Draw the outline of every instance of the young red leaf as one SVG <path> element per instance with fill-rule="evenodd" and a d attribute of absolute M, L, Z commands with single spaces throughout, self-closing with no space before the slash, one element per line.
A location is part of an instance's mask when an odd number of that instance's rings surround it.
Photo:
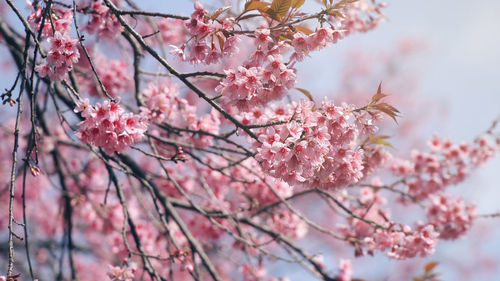
<path fill-rule="evenodd" d="M 372 97 L 371 104 L 374 104 L 381 100 L 383 98 L 389 95 L 385 94 L 383 94 L 382 91 L 381 87 L 382 83 L 383 82 L 381 82 L 378 87 L 377 92 L 377 93 Z"/>
<path fill-rule="evenodd" d="M 241 20 L 239 21 L 255 17 L 262 16 L 259 14 L 249 14 L 238 18 L 238 20 Z"/>
<path fill-rule="evenodd" d="M 250 1 L 245 4 L 245 13 L 246 11 L 257 10 L 263 10 L 269 7 L 270 3 L 258 1 Z"/>
<path fill-rule="evenodd" d="M 309 35 L 313 33 L 313 31 L 305 26 L 303 25 L 296 25 L 298 26 L 293 26 L 295 29 L 307 35 Z"/>
<path fill-rule="evenodd" d="M 379 104 L 371 105 L 371 109 L 372 108 L 376 109 L 386 114 L 390 117 L 397 123 L 398 123 L 396 118 L 399 114 L 399 112 L 397 109 L 390 105 L 386 103 L 381 103 Z"/>
<path fill-rule="evenodd" d="M 302 6 L 305 2 L 305 0 L 292 0 L 291 7 L 296 9 Z"/>
<path fill-rule="evenodd" d="M 304 94 L 310 101 L 314 102 L 314 100 L 310 92 L 309 91 L 302 88 L 294 88 Z"/>
<path fill-rule="evenodd" d="M 349 4 L 351 4 L 356 2 L 359 0 L 344 0 L 337 2 L 333 7 L 336 9 L 342 8 Z"/>
<path fill-rule="evenodd" d="M 374 144 L 379 144 L 384 145 L 389 147 L 394 148 L 391 143 L 390 143 L 384 140 L 389 138 L 389 136 L 379 135 L 381 136 L 375 135 L 369 135 L 368 137 L 370 142 Z"/>
<path fill-rule="evenodd" d="M 215 11 L 214 12 L 209 18 L 212 20 L 213 20 L 217 19 L 220 15 L 231 8 L 231 6 L 228 6 L 220 8 Z"/>
<path fill-rule="evenodd" d="M 281 17 L 285 16 L 289 9 L 290 9 L 292 0 L 273 0 L 272 4 L 271 5 L 271 9 L 277 16 Z"/>
<path fill-rule="evenodd" d="M 424 271 L 428 273 L 431 272 L 439 263 L 437 262 L 430 262 L 426 264 L 424 268 L 426 270 Z"/>
<path fill-rule="evenodd" d="M 224 42 L 224 38 L 219 35 L 216 35 L 216 36 L 218 40 L 219 46 L 222 53 L 223 50 Z"/>

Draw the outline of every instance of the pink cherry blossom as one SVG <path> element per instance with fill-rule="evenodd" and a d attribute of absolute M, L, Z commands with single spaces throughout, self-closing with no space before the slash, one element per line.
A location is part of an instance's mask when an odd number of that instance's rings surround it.
<path fill-rule="evenodd" d="M 88 106 L 87 102 L 78 106 L 78 110 L 82 110 L 82 116 L 86 116 L 84 120 L 80 123 L 78 131 L 74 134 L 83 142 L 100 147 L 107 153 L 120 152 L 129 146 L 141 140 L 144 134 L 147 129 L 147 125 L 143 119 L 139 116 L 131 113 L 124 113 L 124 109 L 118 103 L 105 101 L 102 105 L 98 103 L 93 106 Z"/>

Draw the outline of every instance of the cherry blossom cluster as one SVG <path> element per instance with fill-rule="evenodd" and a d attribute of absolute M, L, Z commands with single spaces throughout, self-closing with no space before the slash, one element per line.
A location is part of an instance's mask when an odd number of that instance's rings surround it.
<path fill-rule="evenodd" d="M 120 152 L 131 145 L 141 140 L 144 134 L 147 129 L 147 125 L 143 118 L 137 115 L 130 113 L 124 113 L 124 110 L 118 103 L 106 101 L 102 104 L 90 105 L 88 99 L 79 103 L 75 109 L 75 112 L 80 112 L 84 120 L 79 124 L 79 128 L 75 135 L 83 142 L 92 145 L 100 146 L 107 153 Z"/>
<path fill-rule="evenodd" d="M 236 168 L 232 171 L 233 175 L 237 175 L 245 180 L 250 184 L 238 183 L 233 183 L 231 184 L 235 189 L 243 194 L 247 195 L 260 205 L 264 205 L 278 201 L 277 196 L 272 192 L 271 188 L 282 198 L 287 198 L 293 194 L 293 188 L 285 182 L 267 175 L 263 180 L 256 180 L 259 178 L 254 175 L 249 175 L 248 172 L 243 169 Z M 254 162 L 247 161 L 247 166 L 255 171 L 259 171 L 259 166 Z"/>
<path fill-rule="evenodd" d="M 80 54 L 77 47 L 78 39 L 71 39 L 68 34 L 63 34 L 56 30 L 53 37 L 49 37 L 48 41 L 50 44 L 50 50 L 47 55 L 46 59 L 47 63 L 38 65 L 34 68 L 41 77 L 49 76 L 52 79 L 60 80 L 64 78 L 67 73 L 72 70 L 74 64 L 78 62 L 80 58 Z"/>
<path fill-rule="evenodd" d="M 320 49 L 343 38 L 343 29 L 336 30 L 333 24 L 328 27 L 320 27 L 315 31 L 296 32 L 291 39 L 280 37 L 286 33 L 282 31 L 273 31 L 264 25 L 256 29 L 253 36 L 247 38 L 254 43 L 255 49 L 241 66 L 225 70 L 226 77 L 215 90 L 222 94 L 221 102 L 226 105 L 235 106 L 240 110 L 248 111 L 257 106 L 262 106 L 273 100 L 281 99 L 295 84 L 296 72 L 292 62 L 301 60 L 312 51 Z M 187 59 L 193 63 L 203 62 L 207 64 L 218 62 L 222 57 L 234 52 L 226 51 L 235 49 L 236 43 L 240 40 L 238 35 L 230 35 L 233 30 L 234 19 L 228 17 L 222 21 L 217 20 L 217 10 L 213 15 L 209 16 L 207 11 L 197 1 L 191 19 L 187 20 L 186 26 L 191 36 L 189 40 L 189 54 L 186 58 L 186 44 L 179 48 L 173 46 L 172 52 L 185 60 Z M 358 24 L 350 24 L 349 29 L 353 31 L 368 31 L 360 28 L 358 13 L 366 13 L 369 9 L 362 5 L 354 5 L 345 11 L 356 10 L 351 21 L 358 22 Z M 290 56 L 288 63 L 283 57 L 290 49 L 295 50 Z M 219 42 L 220 52 L 214 42 Z M 344 28 L 345 24 L 336 23 Z M 219 31 L 223 29 L 225 33 Z"/>
<path fill-rule="evenodd" d="M 296 71 L 293 67 L 293 61 L 301 61 L 312 51 L 321 49 L 343 38 L 343 30 L 337 30 L 332 26 L 330 27 L 320 27 L 314 32 L 307 34 L 298 32 L 294 34 L 292 39 L 280 41 L 274 38 L 279 37 L 279 32 L 272 33 L 269 28 L 259 28 L 255 30 L 253 39 L 256 50 L 251 53 L 248 60 L 236 69 L 231 69 L 225 70 L 226 77 L 215 90 L 222 94 L 221 102 L 225 104 L 235 106 L 240 110 L 248 111 L 255 107 L 266 105 L 269 101 L 281 99 L 294 85 L 296 77 Z M 286 62 L 283 57 L 291 49 L 287 43 L 293 47 L 293 53 L 290 55 L 289 62 Z"/>
<path fill-rule="evenodd" d="M 132 281 L 134 278 L 136 270 L 134 268 L 122 267 L 114 266 L 110 266 L 110 267 L 107 274 L 110 279 L 114 281 Z"/>
<path fill-rule="evenodd" d="M 353 273 L 352 265 L 351 260 L 345 259 L 340 259 L 339 264 L 340 274 L 335 277 L 341 281 L 351 281 L 351 277 Z"/>
<path fill-rule="evenodd" d="M 439 239 L 439 234 L 432 225 L 418 225 L 416 231 L 412 231 L 409 226 L 404 225 L 401 230 L 384 230 L 378 229 L 374 235 L 364 241 L 367 245 L 370 245 L 376 249 L 381 251 L 390 250 L 386 253 L 388 257 L 400 260 L 417 257 L 424 257 L 434 253 L 436 245 Z"/>
<path fill-rule="evenodd" d="M 379 192 L 375 192 L 370 188 L 363 188 L 360 193 L 359 200 L 359 206 L 349 203 L 345 194 L 339 198 L 351 211 L 356 216 L 348 221 L 349 226 L 343 225 L 339 225 L 339 230 L 347 237 L 351 237 L 357 239 L 356 255 L 361 255 L 365 254 L 365 249 L 370 255 L 375 250 L 386 252 L 388 257 L 396 259 L 406 259 L 418 256 L 422 257 L 432 254 L 439 238 L 439 233 L 432 224 L 423 225 L 425 224 L 417 223 L 416 231 L 412 231 L 411 227 L 407 225 L 396 224 L 390 221 L 390 213 L 381 207 L 388 202 Z"/>
<path fill-rule="evenodd" d="M 459 198 L 455 198 L 446 194 L 430 195 L 430 203 L 427 209 L 427 217 L 430 224 L 434 225 L 439 234 L 441 239 L 455 239 L 463 235 L 471 228 L 472 222 L 476 216 L 475 205 L 467 205 Z"/>
<path fill-rule="evenodd" d="M 154 36 L 146 38 L 150 43 L 157 44 L 162 43 L 177 46 L 185 41 L 188 34 L 188 31 L 185 25 L 185 21 L 179 19 L 165 18 L 161 18 L 157 23 L 157 27 L 159 34 L 160 39 L 158 39 L 158 36 Z M 144 34 L 150 34 L 154 33 L 154 29 L 146 25 L 145 29 Z"/>
<path fill-rule="evenodd" d="M 295 238 L 300 238 L 304 237 L 307 233 L 307 225 L 302 219 L 292 212 L 288 211 L 277 211 L 272 214 L 268 220 L 268 225 L 272 225 L 272 229 L 288 237 Z"/>
<path fill-rule="evenodd" d="M 91 11 L 89 14 L 90 18 L 85 28 L 90 34 L 97 34 L 101 37 L 111 39 L 116 37 L 120 33 L 123 28 L 117 19 L 110 11 L 108 7 L 104 4 L 102 0 L 96 1 L 89 1 L 87 9 Z"/>
<path fill-rule="evenodd" d="M 217 20 L 218 15 L 208 15 L 208 11 L 204 9 L 202 3 L 195 2 L 194 7 L 194 11 L 189 19 L 185 21 L 185 27 L 188 32 L 188 43 L 184 44 L 179 48 L 171 44 L 172 49 L 171 53 L 175 54 L 183 60 L 186 60 L 194 64 L 203 63 L 208 65 L 219 62 L 223 56 L 228 56 L 238 52 L 237 44 L 240 40 L 238 36 L 228 34 L 232 31 L 235 23 L 233 18 L 225 18 L 222 20 Z"/>
<path fill-rule="evenodd" d="M 302 61 L 311 51 L 318 50 L 328 46 L 328 44 L 335 44 L 339 40 L 344 38 L 343 31 L 338 31 L 331 27 L 320 27 L 314 32 L 310 34 L 298 33 L 293 34 L 292 46 L 294 47 L 294 52 L 291 56 L 291 59 L 294 59 L 298 61 Z"/>
<path fill-rule="evenodd" d="M 344 105 L 338 106 L 327 100 L 323 101 L 317 108 L 314 103 L 304 100 L 287 108 L 288 114 L 293 116 L 287 123 L 260 129 L 257 133 L 260 142 L 253 142 L 257 152 L 255 157 L 262 165 L 266 172 L 291 184 L 305 185 L 310 187 L 333 188 L 356 183 L 363 177 L 363 165 L 364 151 L 360 145 L 364 137 L 377 131 L 377 127 L 373 123 L 371 115 L 356 112 L 354 106 Z"/>
<path fill-rule="evenodd" d="M 50 12 L 45 15 L 46 11 L 42 6 L 43 5 L 36 6 L 40 1 L 34 1 L 30 6 L 34 11 L 29 15 L 27 19 L 30 26 L 37 35 L 42 26 L 42 19 L 46 19 L 43 23 L 42 38 L 46 38 L 54 36 L 56 31 L 62 34 L 66 34 L 69 30 L 73 19 L 73 15 L 71 10 L 52 6 Z"/>
<path fill-rule="evenodd" d="M 165 82 L 160 84 L 155 83 L 151 83 L 143 90 L 143 94 L 145 101 L 145 105 L 141 109 L 141 114 L 145 116 L 150 120 L 154 122 L 160 123 L 166 120 L 170 120 L 175 118 L 171 118 L 171 116 L 175 115 L 174 111 L 175 111 L 174 107 L 178 96 L 178 88 L 176 84 L 170 82 L 170 79 Z"/>
<path fill-rule="evenodd" d="M 391 169 L 395 175 L 409 178 L 406 182 L 409 194 L 420 200 L 425 199 L 431 195 L 442 191 L 445 187 L 462 182 L 469 174 L 471 170 L 478 167 L 494 156 L 500 150 L 500 142 L 498 137 L 488 135 L 484 135 L 470 142 L 458 144 L 454 144 L 450 140 L 436 136 L 428 143 L 431 149 L 431 152 L 422 152 L 414 150 L 409 161 L 398 158 L 394 158 L 391 164 Z"/>
<path fill-rule="evenodd" d="M 208 185 L 212 190 L 215 196 L 223 202 L 229 204 L 225 207 L 235 210 L 239 208 L 250 209 L 256 206 L 262 206 L 279 201 L 278 196 L 282 198 L 287 198 L 293 194 L 293 188 L 285 182 L 264 174 L 259 164 L 253 159 L 247 159 L 239 165 L 232 166 L 227 168 L 226 173 L 222 173 L 205 166 L 196 167 L 196 170 L 203 179 L 204 184 Z M 181 185 L 186 193 L 194 192 L 197 185 L 203 184 L 199 180 L 200 177 L 193 178 L 191 173 L 185 169 L 176 168 L 169 171 L 175 175 L 176 181 Z M 156 184 L 167 194 L 175 198 L 182 198 L 182 195 L 178 191 L 171 181 L 167 181 L 162 179 L 158 179 Z M 227 167 L 230 163 L 222 157 L 209 156 L 205 159 L 210 167 L 217 168 Z M 250 197 L 252 201 L 245 200 Z"/>
<path fill-rule="evenodd" d="M 127 62 L 123 60 L 116 60 L 108 59 L 96 52 L 92 60 L 97 73 L 108 95 L 115 97 L 121 96 L 132 88 L 133 84 L 129 77 L 133 76 L 132 75 L 129 70 L 129 66 Z M 86 71 L 85 74 L 78 74 L 77 77 L 79 84 L 83 90 L 93 96 L 99 97 L 105 96 L 91 69 L 90 62 L 85 57 L 79 61 L 78 65 L 81 69 Z"/>
<path fill-rule="evenodd" d="M 363 239 L 367 237 L 372 237 L 376 232 L 374 226 L 366 222 L 366 220 L 379 224 L 379 225 L 389 227 L 390 211 L 381 207 L 387 203 L 387 199 L 382 196 L 379 192 L 375 192 L 370 188 L 364 188 L 360 190 L 359 200 L 360 206 L 349 204 L 349 202 L 344 195 L 341 199 L 357 217 L 366 219 L 364 220 L 354 218 L 348 222 L 349 224 L 349 229 L 346 233 L 347 236 L 352 236 Z"/>
<path fill-rule="evenodd" d="M 222 93 L 221 102 L 227 105 L 236 106 L 239 110 L 248 111 L 253 108 L 258 106 L 262 106 L 273 100 L 281 99 L 295 84 L 296 76 L 295 70 L 286 65 L 280 55 L 274 56 L 269 54 L 263 62 L 265 66 L 260 66 L 246 67 L 242 66 L 238 67 L 237 71 L 231 70 L 225 70 L 226 77 L 215 90 Z"/>
<path fill-rule="evenodd" d="M 340 10 L 341 17 L 338 13 L 330 13 L 329 22 L 335 25 L 347 35 L 357 32 L 367 32 L 377 27 L 385 17 L 380 10 L 386 7 L 386 3 L 376 3 L 375 1 L 367 0 L 359 0 L 361 1 L 356 1 Z"/>
<path fill-rule="evenodd" d="M 292 48 L 283 41 L 275 41 L 271 35 L 270 29 L 264 28 L 259 28 L 254 33 L 255 39 L 253 40 L 256 49 L 242 65 L 235 69 L 229 69 L 225 70 L 226 78 L 217 86 L 216 90 L 222 94 L 221 103 L 230 106 L 234 106 L 241 111 L 249 111 L 256 107 L 262 107 L 271 101 L 280 99 L 295 85 L 296 75 L 296 71 L 292 64 L 286 62 L 283 56 Z"/>
<path fill-rule="evenodd" d="M 176 85 L 169 81 L 162 83 L 150 83 L 143 93 L 145 101 L 145 106 L 141 107 L 141 115 L 156 123 L 160 123 L 165 122 L 175 130 L 175 128 L 182 129 L 187 129 L 192 132 L 179 135 L 172 134 L 172 138 L 193 144 L 197 147 L 203 147 L 208 146 L 212 143 L 213 137 L 207 134 L 218 134 L 220 125 L 220 118 L 217 112 L 213 110 L 209 113 L 202 116 L 198 117 L 196 113 L 196 107 L 192 105 L 185 99 L 178 96 L 178 91 Z M 173 150 L 174 154 L 178 152 Z M 200 131 L 199 134 L 194 132 Z"/>

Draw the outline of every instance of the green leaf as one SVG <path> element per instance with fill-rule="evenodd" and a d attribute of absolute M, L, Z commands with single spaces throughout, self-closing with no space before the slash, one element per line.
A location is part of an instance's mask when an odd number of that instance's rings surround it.
<path fill-rule="evenodd" d="M 394 148 L 391 143 L 390 143 L 384 140 L 389 138 L 389 136 L 381 135 L 369 135 L 368 137 L 370 142 L 374 144 L 379 144 L 384 145 L 389 147 Z"/>
<path fill-rule="evenodd" d="M 304 94 L 310 101 L 314 102 L 314 100 L 310 92 L 309 91 L 302 88 L 294 88 Z"/>

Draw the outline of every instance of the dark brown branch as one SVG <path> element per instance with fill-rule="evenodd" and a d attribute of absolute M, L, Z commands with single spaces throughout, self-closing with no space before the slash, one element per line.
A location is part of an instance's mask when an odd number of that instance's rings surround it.
<path fill-rule="evenodd" d="M 172 204 L 171 199 L 160 192 L 159 188 L 149 179 L 141 168 L 129 157 L 120 153 L 119 159 L 125 164 L 132 170 L 134 176 L 139 179 L 142 183 L 148 186 L 153 190 L 155 195 L 158 199 L 163 207 L 170 217 L 172 217 L 175 222 L 179 227 L 181 231 L 189 242 L 189 243 L 199 255 L 204 265 L 207 269 L 211 277 L 216 281 L 222 280 L 219 275 L 214 266 L 210 260 L 202 247 L 192 234 L 181 218 Z"/>
<path fill-rule="evenodd" d="M 157 17 L 170 18 L 183 20 L 187 20 L 190 18 L 186 16 L 185 16 L 156 12 L 152 12 L 137 10 L 127 10 L 115 9 L 114 12 L 120 15 L 129 15 L 133 16 L 136 15 L 152 17 Z"/>

